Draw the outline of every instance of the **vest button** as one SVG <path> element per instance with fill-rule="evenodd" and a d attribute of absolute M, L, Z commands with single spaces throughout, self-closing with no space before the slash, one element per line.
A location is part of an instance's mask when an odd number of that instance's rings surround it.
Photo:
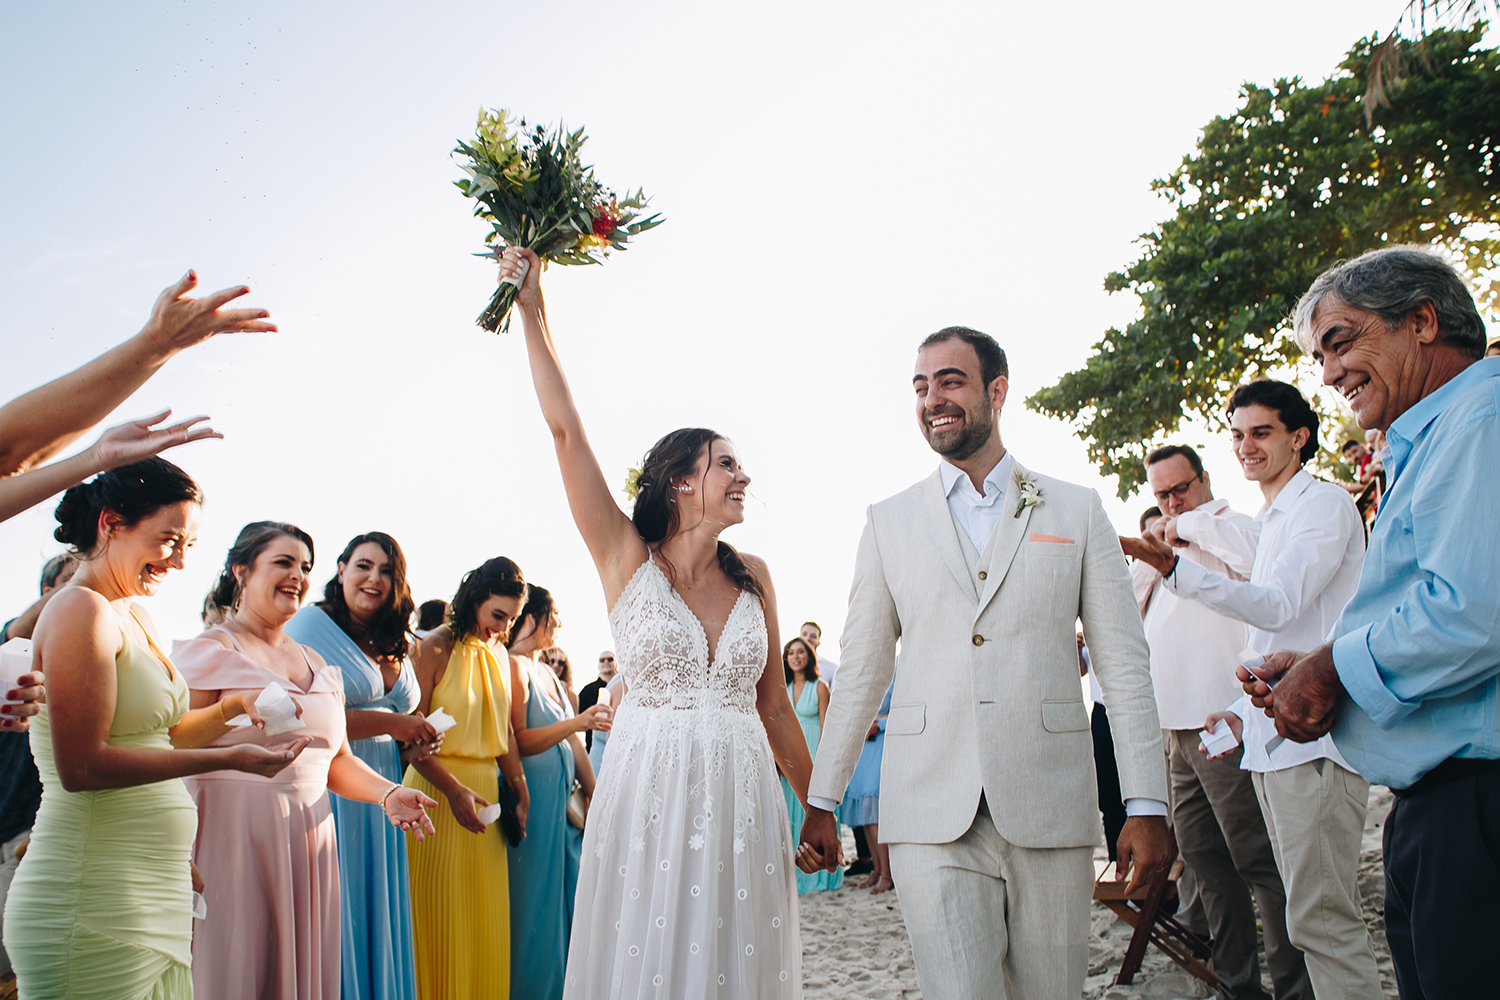
<path fill-rule="evenodd" d="M 978 580 L 983 581 L 987 579 L 987 573 L 984 571 L 978 571 Z"/>
<path fill-rule="evenodd" d="M 985 642 L 983 635 L 975 634 L 972 638 L 973 645 L 980 646 Z"/>

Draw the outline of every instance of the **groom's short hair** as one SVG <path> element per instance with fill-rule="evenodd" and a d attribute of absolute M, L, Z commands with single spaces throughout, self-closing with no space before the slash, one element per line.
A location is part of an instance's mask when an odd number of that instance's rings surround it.
<path fill-rule="evenodd" d="M 928 336 L 919 346 L 919 350 L 955 338 L 962 340 L 974 349 L 981 367 L 981 377 L 986 388 L 998 377 L 1008 377 L 1008 362 L 1004 351 L 992 336 L 963 326 L 951 326 L 940 330 Z"/>

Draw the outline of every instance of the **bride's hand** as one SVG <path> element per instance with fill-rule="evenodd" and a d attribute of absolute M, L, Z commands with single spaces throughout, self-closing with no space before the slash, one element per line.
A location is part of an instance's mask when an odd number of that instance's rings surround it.
<path fill-rule="evenodd" d="M 500 257 L 500 278 L 514 277 L 520 270 L 519 260 L 524 259 L 530 267 L 518 291 L 516 302 L 523 307 L 533 306 L 538 308 L 542 303 L 539 281 L 541 270 L 541 261 L 534 252 L 525 248 L 507 247 Z"/>

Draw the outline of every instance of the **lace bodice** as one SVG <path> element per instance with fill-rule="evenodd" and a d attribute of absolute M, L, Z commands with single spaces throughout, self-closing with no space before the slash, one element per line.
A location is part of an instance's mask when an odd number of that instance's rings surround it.
<path fill-rule="evenodd" d="M 667 708 L 682 710 L 728 710 L 749 714 L 755 712 L 755 689 L 767 663 L 768 640 L 763 608 L 754 595 L 742 590 L 727 617 L 711 664 L 706 634 L 700 622 L 653 559 L 648 556 L 625 587 L 610 614 L 610 623 L 629 692 L 620 707 Z"/>

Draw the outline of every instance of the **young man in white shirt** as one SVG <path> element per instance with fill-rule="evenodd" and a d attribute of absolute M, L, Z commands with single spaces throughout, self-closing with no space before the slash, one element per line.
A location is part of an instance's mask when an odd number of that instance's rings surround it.
<path fill-rule="evenodd" d="M 1156 526 L 1137 554 L 1163 573 L 1163 589 L 1248 625 L 1248 646 L 1263 656 L 1279 650 L 1319 646 L 1357 587 L 1365 546 L 1363 524 L 1347 491 L 1312 478 L 1302 466 L 1317 453 L 1317 415 L 1294 385 L 1261 379 L 1238 388 L 1228 401 L 1234 450 L 1247 478 L 1259 484 L 1266 504 L 1254 518 L 1260 530 L 1248 582 L 1179 558 L 1172 547 L 1237 548 L 1241 535 L 1228 536 L 1213 520 L 1185 514 Z M 1243 743 L 1242 767 L 1250 772 L 1287 890 L 1286 920 L 1293 944 L 1302 949 L 1317 1000 L 1380 996 L 1380 979 L 1357 894 L 1356 875 L 1367 808 L 1368 783 L 1351 769 L 1328 736 L 1307 744 L 1278 740 L 1273 722 L 1243 696 L 1227 710 L 1209 714 L 1205 727 L 1224 718 Z"/>
<path fill-rule="evenodd" d="M 1225 706 L 1242 692 L 1233 671 L 1246 639 L 1246 626 L 1168 589 L 1154 572 L 1143 624 L 1150 649 L 1151 671 L 1168 759 L 1173 825 L 1183 859 L 1196 877 L 1199 895 L 1213 938 L 1214 968 L 1223 985 L 1219 995 L 1242 1000 L 1265 999 L 1257 951 L 1256 902 L 1263 918 L 1267 964 L 1276 1000 L 1311 1000 L 1304 959 L 1291 942 L 1285 922 L 1286 893 L 1250 776 L 1239 768 L 1238 752 L 1222 760 L 1208 760 L 1198 749 L 1203 717 Z M 1213 548 L 1193 544 L 1181 550 L 1185 562 L 1240 580 L 1251 571 L 1257 527 L 1251 518 L 1215 497 L 1199 456 L 1190 446 L 1174 445 L 1154 450 L 1147 458 L 1147 482 L 1167 519 L 1190 518 L 1215 526 L 1217 535 L 1233 543 Z M 1121 539 L 1129 555 L 1143 540 Z"/>

